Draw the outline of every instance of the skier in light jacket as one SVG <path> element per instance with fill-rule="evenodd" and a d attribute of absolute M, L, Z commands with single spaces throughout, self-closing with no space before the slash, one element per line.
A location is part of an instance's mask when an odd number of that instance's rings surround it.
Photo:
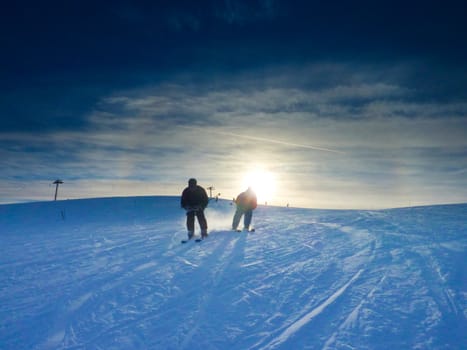
<path fill-rule="evenodd" d="M 238 230 L 238 225 L 243 214 L 244 217 L 244 225 L 243 229 L 249 231 L 252 219 L 253 211 L 257 206 L 257 197 L 255 193 L 251 187 L 246 190 L 238 195 L 235 201 L 236 205 L 236 211 L 233 218 L 232 227 L 233 230 Z"/>

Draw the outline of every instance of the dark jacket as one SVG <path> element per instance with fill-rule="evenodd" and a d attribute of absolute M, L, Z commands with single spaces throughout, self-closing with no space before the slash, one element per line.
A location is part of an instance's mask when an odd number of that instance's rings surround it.
<path fill-rule="evenodd" d="M 235 203 L 236 201 L 237 206 L 243 210 L 252 210 L 256 209 L 257 205 L 257 198 L 255 193 L 251 190 L 247 190 L 247 191 L 240 193 L 237 197 Z"/>
<path fill-rule="evenodd" d="M 189 187 L 185 188 L 182 194 L 181 201 L 181 207 L 185 209 L 190 208 L 198 208 L 205 209 L 208 205 L 209 199 L 205 190 L 203 187 L 197 185 L 193 188 Z"/>

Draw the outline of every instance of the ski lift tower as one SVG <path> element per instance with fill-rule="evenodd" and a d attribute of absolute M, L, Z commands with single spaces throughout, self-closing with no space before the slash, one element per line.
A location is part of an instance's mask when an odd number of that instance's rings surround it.
<path fill-rule="evenodd" d="M 206 188 L 208 189 L 210 194 L 209 197 L 210 198 L 212 198 L 212 191 L 216 189 L 215 188 L 214 186 L 211 186 Z"/>
<path fill-rule="evenodd" d="M 55 202 L 57 199 L 58 188 L 60 184 L 63 184 L 63 181 L 59 179 L 56 180 L 52 183 L 56 185 L 56 187 L 54 199 Z"/>

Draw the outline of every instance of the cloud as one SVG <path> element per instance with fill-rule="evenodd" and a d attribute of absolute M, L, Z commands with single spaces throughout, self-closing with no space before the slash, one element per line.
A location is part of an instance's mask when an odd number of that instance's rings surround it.
<path fill-rule="evenodd" d="M 320 147 L 314 146 L 307 144 L 301 144 L 289 142 L 281 141 L 277 139 L 252 136 L 248 135 L 235 133 L 227 132 L 216 130 L 204 130 L 200 128 L 186 127 L 192 130 L 205 131 L 213 133 L 222 136 L 226 136 L 243 139 L 250 140 L 261 143 L 269 143 L 274 144 L 291 147 L 302 148 L 325 152 L 338 153 L 343 154 L 344 152 L 339 151 Z"/>
<path fill-rule="evenodd" d="M 467 182 L 462 176 L 467 166 L 466 104 L 462 102 L 427 102 L 417 98 L 417 90 L 396 81 L 379 81 L 368 71 L 350 73 L 351 66 L 304 67 L 302 73 L 299 69 L 270 71 L 266 78 L 252 72 L 232 78 L 216 77 L 198 84 L 186 84 L 187 77 L 171 80 L 155 86 L 124 90 L 102 97 L 92 112 L 86 115 L 86 128 L 70 131 L 0 133 L 1 180 L 5 199 L 22 196 L 19 183 L 27 181 L 41 185 L 44 198 L 49 198 L 49 182 L 56 178 L 64 178 L 72 196 L 139 195 L 146 191 L 151 193 L 178 194 L 190 176 L 197 177 L 204 186 L 214 185 L 224 197 L 231 198 L 241 189 L 242 175 L 257 163 L 276 175 L 278 186 L 274 203 L 321 207 L 364 207 L 366 202 L 375 207 L 407 205 L 408 201 L 420 203 L 431 198 L 446 201 L 461 200 L 466 197 Z M 333 83 L 318 84 L 322 70 L 327 72 Z M 302 77 L 308 74 L 309 85 Z M 32 195 L 27 198 L 39 198 L 40 194 Z M 342 82 L 335 75 L 343 75 Z"/>
<path fill-rule="evenodd" d="M 151 28 L 169 29 L 168 30 L 175 33 L 188 32 L 198 32 L 202 30 L 208 30 L 212 25 L 215 20 L 217 25 L 224 24 L 229 26 L 236 25 L 242 26 L 254 22 L 274 19 L 277 15 L 278 11 L 277 1 L 273 0 L 225 0 L 216 2 L 206 1 L 199 1 L 195 3 L 185 3 L 171 2 L 162 5 L 158 3 L 150 4 L 151 3 L 142 4 L 123 2 L 116 4 L 111 11 L 123 24 L 139 27 L 142 23 Z"/>

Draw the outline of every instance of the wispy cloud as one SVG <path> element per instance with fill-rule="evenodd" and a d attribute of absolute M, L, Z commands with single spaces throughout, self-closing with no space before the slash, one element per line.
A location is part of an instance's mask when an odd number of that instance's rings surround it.
<path fill-rule="evenodd" d="M 6 133 L 0 135 L 2 175 L 2 198 L 22 197 L 19 182 L 28 179 L 34 183 L 47 183 L 58 177 L 66 179 L 70 196 L 137 195 L 147 193 L 178 194 L 188 177 L 196 176 L 204 186 L 214 185 L 228 199 L 241 190 L 242 175 L 257 163 L 276 174 L 278 186 L 274 203 L 322 207 L 377 207 L 407 205 L 436 198 L 445 202 L 465 200 L 467 184 L 462 175 L 467 165 L 466 104 L 461 102 L 445 103 L 426 102 L 417 98 L 417 91 L 393 81 L 381 83 L 365 70 L 360 76 L 316 86 L 320 71 L 317 67 L 304 67 L 303 72 L 315 72 L 307 78 L 312 84 L 306 84 L 302 74 L 287 76 L 280 69 L 263 79 L 253 74 L 240 76 L 226 83 L 216 84 L 217 79 L 194 85 L 175 79 L 159 85 L 117 92 L 102 98 L 92 113 L 86 115 L 86 129 L 73 131 Z M 344 68 L 336 65 L 336 70 L 346 76 L 351 74 Z M 49 188 L 43 188 L 44 198 L 49 198 Z M 332 71 L 327 65 L 323 70 Z"/>
<path fill-rule="evenodd" d="M 191 127 L 186 127 L 192 130 L 198 130 L 198 131 L 211 133 L 223 136 L 227 136 L 237 138 L 249 140 L 261 143 L 270 143 L 284 146 L 302 148 L 320 151 L 335 153 L 344 154 L 344 152 L 339 151 L 306 144 L 301 144 L 283 141 L 277 139 L 271 138 L 258 137 L 249 135 L 229 132 L 220 131 L 215 129 L 210 129 L 204 128 L 206 129 Z"/>

